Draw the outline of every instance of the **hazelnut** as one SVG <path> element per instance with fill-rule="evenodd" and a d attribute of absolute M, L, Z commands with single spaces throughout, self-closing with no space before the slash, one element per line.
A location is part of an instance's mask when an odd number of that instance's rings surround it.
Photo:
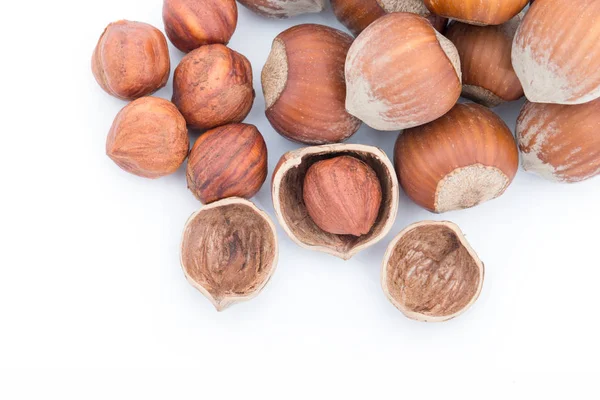
<path fill-rule="evenodd" d="M 545 178 L 550 180 L 569 183 L 582 181 L 600 175 L 600 98 L 588 103 L 577 105 L 566 105 L 531 103 L 526 103 L 523 107 L 517 121 L 517 137 L 522 157 L 522 164 L 525 170 L 536 173 Z"/>
<path fill-rule="evenodd" d="M 108 94 L 124 100 L 133 100 L 153 93 L 166 85 L 170 72 L 170 61 L 167 43 L 163 34 L 151 25 L 139 22 L 122 21 L 109 24 L 100 38 L 93 54 L 92 61 L 92 71 L 97 82 Z"/>
<path fill-rule="evenodd" d="M 470 99 L 488 107 L 494 107 L 504 102 L 517 100 L 523 96 L 523 88 L 511 64 L 511 51 L 513 39 L 522 17 L 521 13 L 509 21 L 501 25 L 487 26 L 477 26 L 453 21 L 447 29 L 446 36 L 457 48 L 460 58 L 462 77 L 462 96 Z"/>
<path fill-rule="evenodd" d="M 134 101 L 123 108 L 116 117 L 108 135 L 106 146 L 106 153 L 119 167 L 128 172 L 142 177 L 157 178 L 174 173 L 181 165 L 187 156 L 189 149 L 189 140 L 185 120 L 174 105 L 166 100 L 153 97 L 145 97 Z"/>
<path fill-rule="evenodd" d="M 275 169 L 272 180 L 272 195 L 275 212 L 280 223 L 291 239 L 302 247 L 313 250 L 320 251 L 348 260 L 358 252 L 380 241 L 391 229 L 397 214 L 399 190 L 392 164 L 383 151 L 371 146 L 352 144 L 334 144 L 302 148 L 283 155 Z M 303 192 L 305 180 L 309 168 L 320 161 L 338 158 L 343 156 L 348 156 L 363 162 L 376 174 L 381 190 L 381 205 L 378 209 L 378 214 L 368 233 L 359 236 L 330 233 L 322 229 L 309 215 Z M 353 183 L 356 177 L 346 171 L 343 175 L 347 181 L 337 183 L 338 187 L 358 190 Z M 356 212 L 366 216 L 371 214 L 363 210 L 356 210 Z M 375 208 L 373 201 L 364 201 L 369 207 Z M 370 223 L 361 220 L 361 225 L 365 226 Z M 361 166 L 362 174 L 369 170 Z M 355 201 L 351 203 L 354 208 L 359 201 Z M 348 197 L 343 196 L 344 202 L 348 202 Z M 311 193 L 317 199 L 318 193 Z M 360 228 L 355 234 L 365 230 Z M 348 218 L 347 214 L 342 218 Z"/>
<path fill-rule="evenodd" d="M 221 311 L 233 304 L 251 299 L 259 294 L 270 279 L 276 268 L 278 255 L 278 246 L 275 227 L 269 216 L 247 200 L 236 198 L 229 198 L 205 206 L 190 217 L 185 226 L 181 248 L 181 264 L 187 280 L 206 297 L 210 300 L 217 310 Z"/>
<path fill-rule="evenodd" d="M 366 163 L 351 156 L 341 156 L 319 161 L 309 167 L 304 179 L 303 188 L 303 199 L 309 216 L 318 227 L 324 231 L 332 234 L 361 236 L 370 232 L 379 214 L 382 197 L 381 185 L 375 171 Z"/>
<path fill-rule="evenodd" d="M 305 24 L 292 27 L 278 35 L 274 40 L 271 52 L 262 72 L 262 85 L 266 103 L 266 116 L 277 132 L 293 141 L 309 144 L 319 144 L 340 142 L 355 134 L 362 122 L 345 111 L 346 86 L 344 76 L 344 65 L 347 53 L 353 40 L 350 36 L 333 28 L 314 24 Z"/>
<path fill-rule="evenodd" d="M 392 13 L 380 18 L 365 29 L 353 43 L 349 50 L 345 69 L 347 88 L 346 108 L 350 114 L 354 115 L 373 128 L 387 131 L 403 129 L 424 124 L 437 118 L 449 111 L 459 98 L 461 90 L 460 65 L 458 54 L 453 44 L 435 30 L 425 18 L 411 13 Z"/>
<path fill-rule="evenodd" d="M 530 8 L 517 31 L 512 48 L 512 61 L 515 71 L 523 86 L 526 97 L 532 102 L 541 103 L 576 104 L 586 103 L 600 97 L 600 38 L 596 30 L 600 21 L 600 2 L 596 0 L 547 0 L 535 2 Z"/>
<path fill-rule="evenodd" d="M 426 7 L 432 12 L 438 15 L 474 25 L 499 25 L 509 20 L 518 14 L 528 4 L 528 0 L 504 0 L 500 1 L 496 0 L 424 0 Z"/>
<path fill-rule="evenodd" d="M 227 44 L 231 38 L 236 28 L 238 15 L 236 0 L 163 0 L 163 18 L 166 34 L 175 47 L 184 52 L 189 52 L 203 45 L 220 43 Z"/>
<path fill-rule="evenodd" d="M 255 93 L 253 89 L 251 64 L 244 56 L 220 44 L 203 46 L 187 54 L 176 69 L 174 76 L 173 101 L 185 118 L 189 126 L 195 129 L 205 130 L 233 122 L 241 122 L 249 113 L 253 104 Z"/>
<path fill-rule="evenodd" d="M 334 12 L 338 20 L 352 32 L 357 37 L 366 27 L 379 18 L 389 13 L 398 12 L 411 12 L 426 17 L 430 22 L 439 32 L 443 32 L 447 23 L 447 19 L 436 15 L 429 12 L 422 0 L 331 0 L 331 4 Z"/>
<path fill-rule="evenodd" d="M 267 177 L 267 148 L 263 137 L 254 125 L 237 123 L 223 126 L 207 131 L 198 138 L 190 153 L 187 168 L 187 178 L 188 186 L 194 195 L 202 202 L 206 204 L 228 197 L 235 197 L 252 198 L 259 190 Z"/>
<path fill-rule="evenodd" d="M 271 18 L 288 18 L 307 13 L 320 13 L 325 7 L 325 0 L 237 0 L 243 5 L 252 11 L 260 15 Z"/>
<path fill-rule="evenodd" d="M 511 132 L 504 122 L 490 110 L 477 104 L 458 104 L 446 115 L 428 124 L 406 130 L 398 137 L 394 151 L 396 168 L 400 184 L 408 196 L 417 204 L 433 212 L 439 213 L 472 207 L 501 195 L 511 183 L 518 169 L 518 150 Z"/>
<path fill-rule="evenodd" d="M 450 222 L 425 221 L 411 225 L 398 234 L 389 245 L 384 257 L 381 279 L 383 291 L 392 304 L 409 318 L 426 322 L 442 322 L 456 317 L 468 309 L 478 298 L 482 288 L 484 277 L 484 265 L 470 246 L 458 226 Z"/>

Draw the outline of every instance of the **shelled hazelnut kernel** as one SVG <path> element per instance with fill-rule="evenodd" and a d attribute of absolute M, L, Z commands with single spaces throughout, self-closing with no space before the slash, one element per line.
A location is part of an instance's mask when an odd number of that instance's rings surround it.
<path fill-rule="evenodd" d="M 476 25 L 496 25 L 501 24 L 511 19 L 524 9 L 529 0 L 504 0 L 500 1 L 496 0 L 424 0 L 426 7 L 435 14 L 463 22 Z"/>
<path fill-rule="evenodd" d="M 288 18 L 307 13 L 318 13 L 324 10 L 325 6 L 325 0 L 237 0 L 243 5 L 252 11 L 260 15 L 270 18 Z"/>

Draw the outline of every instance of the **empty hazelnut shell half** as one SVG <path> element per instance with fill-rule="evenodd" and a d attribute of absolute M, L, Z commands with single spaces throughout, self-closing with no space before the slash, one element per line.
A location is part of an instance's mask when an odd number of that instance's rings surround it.
<path fill-rule="evenodd" d="M 383 151 L 371 146 L 352 144 L 334 144 L 302 148 L 283 155 L 275 169 L 272 181 L 272 195 L 275 212 L 280 223 L 291 239 L 302 247 L 331 254 L 346 260 L 362 250 L 378 242 L 389 232 L 396 218 L 398 205 L 398 185 L 392 164 Z M 320 161 L 342 156 L 350 156 L 363 162 L 373 170 L 379 180 L 381 188 L 381 205 L 376 219 L 371 229 L 367 234 L 359 236 L 332 234 L 321 229 L 309 216 L 303 197 L 303 188 L 306 174 L 310 167 Z M 343 182 L 339 182 L 338 186 L 343 187 Z"/>
<path fill-rule="evenodd" d="M 325 0 L 237 0 L 243 5 L 252 11 L 260 15 L 271 18 L 288 18 L 307 13 L 318 13 L 324 10 L 325 4 Z"/>
<path fill-rule="evenodd" d="M 424 0 L 426 7 L 435 14 L 463 22 L 476 25 L 496 25 L 501 24 L 509 20 L 523 10 L 528 3 L 528 0 L 430 0 Z"/>
<path fill-rule="evenodd" d="M 466 240 L 458 226 L 450 222 L 425 221 L 411 225 L 398 234 L 389 245 L 384 257 L 381 278 L 383 291 L 392 304 L 409 318 L 426 322 L 440 322 L 452 319 L 466 311 L 477 299 L 481 292 L 484 278 L 484 265 Z"/>
<path fill-rule="evenodd" d="M 341 142 L 349 137 L 359 129 L 362 122 L 345 111 L 346 86 L 344 76 L 344 65 L 352 40 L 350 36 L 336 29 L 316 24 L 305 24 L 295 26 L 281 33 L 275 38 L 270 55 L 262 71 L 262 85 L 266 103 L 266 116 L 277 132 L 293 141 L 309 144 L 320 144 Z"/>
<path fill-rule="evenodd" d="M 185 276 L 192 285 L 211 301 L 217 310 L 221 311 L 235 303 L 248 300 L 258 295 L 270 279 L 276 268 L 278 256 L 278 246 L 275 227 L 269 216 L 247 200 L 233 197 L 205 206 L 190 217 L 185 226 L 181 247 L 181 262 Z"/>

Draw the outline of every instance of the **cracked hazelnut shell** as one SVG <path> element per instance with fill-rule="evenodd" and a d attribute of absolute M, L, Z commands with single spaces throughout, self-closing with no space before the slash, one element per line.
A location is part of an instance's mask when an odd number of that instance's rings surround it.
<path fill-rule="evenodd" d="M 166 85 L 170 72 L 170 61 L 167 43 L 163 34 L 157 28 L 145 23 L 122 20 L 109 24 L 101 36 L 94 51 L 92 59 L 92 71 L 97 82 L 108 94 L 123 100 L 133 100 L 153 93 Z"/>
<path fill-rule="evenodd" d="M 187 156 L 189 149 L 189 139 L 185 120 L 174 105 L 166 100 L 153 97 L 143 97 L 125 106 L 117 115 L 109 132 L 106 145 L 106 153 L 119 167 L 126 171 L 139 176 L 149 178 L 158 178 L 173 173 L 180 167 Z"/>
<path fill-rule="evenodd" d="M 252 79 L 252 69 L 249 61 L 243 55 L 232 50 L 221 44 L 214 44 L 201 47 L 187 54 L 175 70 L 173 88 L 173 102 L 181 112 L 190 127 L 199 130 L 205 130 L 230 123 L 243 121 L 252 108 L 255 96 Z"/>
<path fill-rule="evenodd" d="M 456 317 L 468 309 L 478 298 L 482 289 L 484 277 L 484 265 L 469 244 L 457 225 L 450 222 L 425 221 L 411 225 L 398 234 L 388 246 L 383 262 L 381 280 L 383 291 L 392 304 L 410 319 L 427 322 L 442 322 Z"/>
<path fill-rule="evenodd" d="M 577 105 L 542 104 L 527 102 L 523 107 L 517 121 L 517 128 L 516 132 L 522 159 L 522 164 L 525 170 L 537 174 L 546 179 L 559 182 L 571 183 L 584 181 L 600 174 L 600 98 L 588 103 Z"/>
<path fill-rule="evenodd" d="M 399 193 L 397 179 L 394 173 L 392 164 L 383 151 L 371 146 L 352 144 L 334 144 L 303 148 L 289 152 L 283 155 L 275 169 L 272 180 L 272 193 L 273 203 L 276 215 L 282 227 L 292 240 L 302 247 L 313 250 L 324 252 L 347 260 L 360 251 L 380 241 L 390 230 L 395 220 L 397 214 Z M 375 222 L 370 232 L 359 237 L 348 235 L 339 235 L 330 233 L 323 230 L 310 218 L 303 197 L 303 187 L 306 174 L 309 168 L 314 164 L 322 160 L 335 158 L 341 156 L 350 156 L 362 161 L 375 171 L 380 183 L 382 192 L 381 206 Z"/>
<path fill-rule="evenodd" d="M 456 105 L 449 113 L 430 123 L 418 127 L 405 130 L 397 139 L 394 152 L 395 164 L 400 184 L 407 195 L 417 204 L 433 212 L 439 213 L 472 207 L 502 195 L 512 181 L 518 169 L 518 150 L 515 140 L 506 124 L 495 114 L 487 108 L 473 103 Z"/>
<path fill-rule="evenodd" d="M 275 227 L 269 216 L 247 200 L 233 197 L 225 199 L 205 206 L 191 216 L 185 225 L 181 247 L 181 264 L 187 281 L 210 300 L 217 310 L 221 311 L 236 303 L 252 299 L 261 292 L 275 271 L 278 257 L 278 245 Z"/>
<path fill-rule="evenodd" d="M 230 124 L 207 131 L 198 138 L 190 153 L 187 166 L 187 180 L 189 189 L 202 203 L 207 204 L 228 197 L 234 197 L 251 198 L 258 192 L 266 179 L 268 162 L 266 145 L 262 135 L 254 125 L 238 123 Z"/>
<path fill-rule="evenodd" d="M 243 5 L 254 12 L 265 17 L 272 18 L 288 18 L 307 13 L 318 13 L 324 10 L 325 6 L 325 0 L 237 0 Z"/>
<path fill-rule="evenodd" d="M 316 24 L 303 24 L 287 29 L 275 38 L 270 55 L 262 71 L 262 86 L 266 104 L 266 116 L 276 131 L 290 140 L 308 144 L 317 144 L 334 143 L 344 141 L 359 129 L 361 121 L 349 114 L 345 109 L 346 87 L 344 76 L 344 66 L 347 53 L 353 40 L 350 36 L 336 29 Z"/>
<path fill-rule="evenodd" d="M 428 0 L 424 0 L 425 5 L 431 12 L 444 17 L 475 25 L 499 25 L 511 19 L 524 9 L 529 0 Z"/>
<path fill-rule="evenodd" d="M 235 0 L 163 0 L 163 19 L 167 36 L 176 48 L 187 53 L 203 45 L 220 43 L 226 45 L 232 37 L 237 25 L 238 12 Z"/>

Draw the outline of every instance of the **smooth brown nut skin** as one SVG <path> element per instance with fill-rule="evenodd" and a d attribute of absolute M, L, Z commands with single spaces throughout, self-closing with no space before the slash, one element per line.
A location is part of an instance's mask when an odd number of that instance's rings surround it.
<path fill-rule="evenodd" d="M 244 124 L 230 124 L 207 131 L 199 137 L 190 152 L 187 169 L 187 180 L 189 189 L 202 203 L 207 204 L 228 197 L 234 197 L 251 198 L 258 192 L 266 179 L 268 166 L 267 149 L 264 139 L 255 126 Z"/>
<path fill-rule="evenodd" d="M 373 169 L 365 163 L 351 156 L 341 156 L 334 158 L 317 162 L 309 168 L 304 179 L 303 190 L 303 197 L 309 216 L 324 231 L 335 234 L 359 236 L 369 233 L 377 218 L 381 206 L 382 194 L 381 185 L 377 176 Z"/>
<path fill-rule="evenodd" d="M 509 20 L 518 14 L 528 4 L 528 0 L 504 0 L 500 1 L 496 0 L 424 0 L 425 4 L 430 11 L 438 15 L 464 22 L 476 25 L 499 25 Z"/>
<path fill-rule="evenodd" d="M 187 156 L 189 149 L 189 139 L 185 120 L 174 105 L 166 100 L 153 97 L 145 97 L 134 101 L 122 109 L 116 117 L 108 135 L 106 147 L 106 153 L 119 167 L 126 171 L 139 176 L 149 178 L 158 178 L 175 172 L 181 165 Z"/>
<path fill-rule="evenodd" d="M 394 152 L 396 169 L 401 187 L 414 202 L 430 211 L 438 213 L 471 207 L 500 196 L 511 183 L 518 169 L 518 151 L 515 140 L 506 124 L 495 114 L 487 108 L 473 103 L 458 104 L 446 115 L 428 124 L 406 130 L 398 137 Z"/>
<path fill-rule="evenodd" d="M 266 103 L 266 116 L 277 132 L 293 141 L 309 144 L 337 143 L 345 140 L 356 132 L 361 127 L 361 121 L 349 114 L 345 109 L 346 86 L 344 76 L 344 66 L 347 53 L 352 41 L 350 36 L 336 29 L 316 24 L 305 24 L 295 26 L 281 33 L 275 38 L 270 56 L 262 72 L 262 85 Z"/>
<path fill-rule="evenodd" d="M 246 57 L 220 44 L 203 46 L 191 52 L 184 57 L 175 71 L 172 101 L 179 109 L 190 127 L 195 129 L 204 130 L 234 122 L 242 122 L 251 110 L 255 96 L 252 81 L 252 68 Z"/>
<path fill-rule="evenodd" d="M 488 107 L 494 107 L 504 102 L 517 100 L 524 95 L 522 86 L 512 66 L 511 59 L 511 52 L 514 35 L 521 19 L 519 15 L 502 25 L 486 26 L 477 26 L 453 21 L 448 28 L 445 36 L 456 46 L 460 57 L 463 87 L 462 96 L 470 99 Z"/>
<path fill-rule="evenodd" d="M 92 71 L 97 82 L 107 93 L 123 100 L 133 100 L 153 93 L 166 85 L 170 72 L 170 61 L 167 43 L 165 37 L 159 30 L 148 24 L 123 20 L 108 25 L 98 42 L 92 57 Z"/>
<path fill-rule="evenodd" d="M 270 18 L 276 18 L 280 19 L 284 18 L 288 18 L 307 13 L 318 13 L 324 10 L 325 4 L 325 0 L 237 0 L 243 5 L 252 11 L 262 16 Z"/>
<path fill-rule="evenodd" d="M 517 121 L 517 138 L 522 157 L 522 164 L 525 170 L 536 173 L 546 179 L 559 182 L 572 183 L 589 179 L 600 174 L 600 98 L 591 102 L 579 105 L 562 105 L 533 103 L 527 102 L 523 107 Z"/>
<path fill-rule="evenodd" d="M 238 12 L 235 0 L 163 0 L 163 18 L 166 34 L 175 47 L 184 52 L 189 52 L 203 45 L 220 43 L 227 44 L 231 38 L 237 26 Z"/>

